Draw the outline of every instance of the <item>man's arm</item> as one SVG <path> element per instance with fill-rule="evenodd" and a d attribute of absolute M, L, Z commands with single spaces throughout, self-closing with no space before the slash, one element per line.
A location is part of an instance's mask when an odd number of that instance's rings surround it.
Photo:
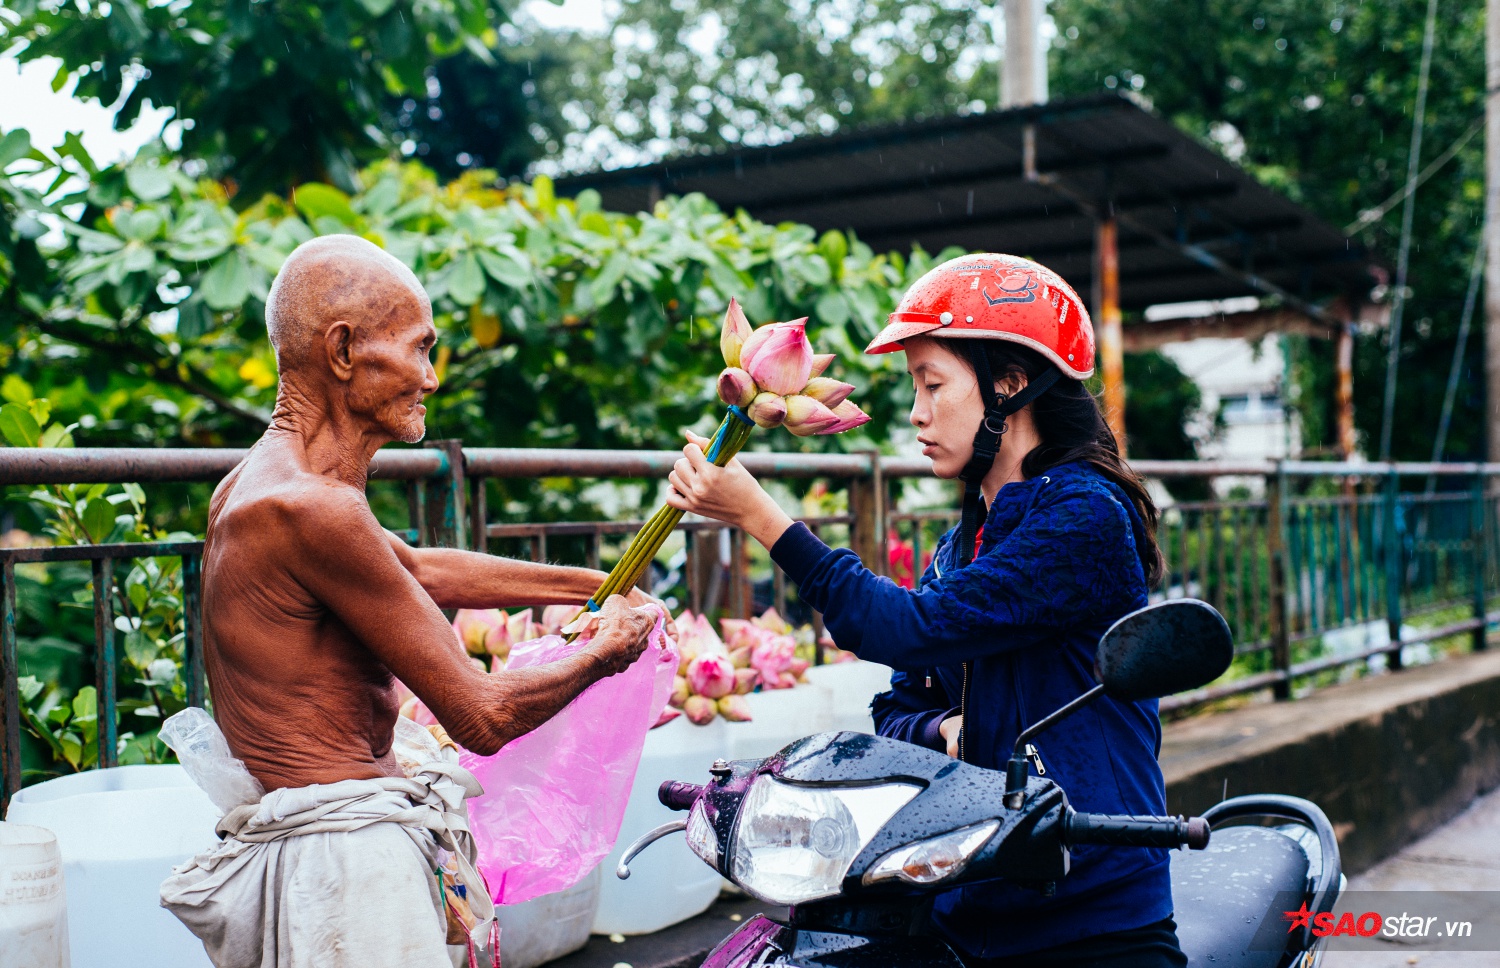
<path fill-rule="evenodd" d="M 527 605 L 584 604 L 608 576 L 593 569 L 545 564 L 447 548 L 413 548 L 387 530 L 388 541 L 399 563 L 420 585 L 440 608 L 507 608 Z"/>
<path fill-rule="evenodd" d="M 598 590 L 608 575 L 593 569 L 545 564 L 453 549 L 435 548 L 412 548 L 392 532 L 386 531 L 391 547 L 402 566 L 422 587 L 440 608 L 508 608 L 533 605 L 574 604 L 581 606 Z M 662 604 L 639 588 L 632 588 L 624 595 L 627 605 Z M 670 614 L 663 604 L 667 635 L 675 639 L 677 630 Z"/>
<path fill-rule="evenodd" d="M 284 510 L 281 525 L 290 537 L 289 572 L 366 647 L 422 700 L 454 739 L 475 753 L 488 754 L 550 719 L 596 680 L 627 668 L 642 652 L 656 615 L 627 608 L 622 600 L 611 599 L 600 616 L 599 631 L 587 649 L 565 660 L 524 669 L 487 674 L 478 671 L 452 646 L 453 630 L 432 600 L 400 562 L 361 494 L 331 482 L 304 492 Z"/>

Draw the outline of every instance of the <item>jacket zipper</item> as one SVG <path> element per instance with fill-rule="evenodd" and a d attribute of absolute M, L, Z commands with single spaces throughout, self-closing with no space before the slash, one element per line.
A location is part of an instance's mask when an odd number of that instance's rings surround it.
<path fill-rule="evenodd" d="M 958 738 L 958 761 L 965 761 L 966 706 L 969 681 L 969 662 L 965 661 L 962 665 L 963 675 L 960 708 L 960 726 Z"/>

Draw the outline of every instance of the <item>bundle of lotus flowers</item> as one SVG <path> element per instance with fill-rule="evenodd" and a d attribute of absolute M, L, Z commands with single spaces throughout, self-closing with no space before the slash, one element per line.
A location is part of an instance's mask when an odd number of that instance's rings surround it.
<path fill-rule="evenodd" d="M 718 466 L 726 466 L 748 441 L 752 425 L 767 428 L 783 426 L 798 436 L 829 435 L 858 427 L 870 419 L 849 397 L 855 387 L 822 375 L 834 358 L 833 354 L 814 354 L 805 332 L 806 319 L 768 324 L 752 330 L 739 304 L 731 298 L 721 333 L 721 350 L 726 366 L 718 377 L 718 394 L 729 409 L 704 456 Z M 642 528 L 588 604 L 588 610 L 596 610 L 609 596 L 626 592 L 640 581 L 652 561 L 685 512 L 665 505 Z"/>

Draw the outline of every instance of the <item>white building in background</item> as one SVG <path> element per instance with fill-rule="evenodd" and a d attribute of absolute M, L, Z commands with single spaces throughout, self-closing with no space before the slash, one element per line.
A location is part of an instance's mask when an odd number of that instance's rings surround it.
<path fill-rule="evenodd" d="M 1286 360 L 1279 335 L 1272 334 L 1256 339 L 1230 338 L 1201 338 L 1160 346 L 1160 351 L 1169 358 L 1202 390 L 1201 416 L 1186 428 L 1197 444 L 1200 458 L 1255 461 L 1299 457 L 1302 449 L 1300 421 L 1286 399 L 1287 375 Z M 1207 315 L 1204 304 L 1152 307 L 1146 312 L 1147 319 L 1167 319 L 1182 315 Z M 1221 497 L 1240 484 L 1257 494 L 1264 488 L 1261 478 L 1217 479 L 1215 486 Z M 1243 307 L 1215 306 L 1210 311 L 1234 311 Z M 1222 426 L 1215 428 L 1215 415 L 1222 415 Z"/>

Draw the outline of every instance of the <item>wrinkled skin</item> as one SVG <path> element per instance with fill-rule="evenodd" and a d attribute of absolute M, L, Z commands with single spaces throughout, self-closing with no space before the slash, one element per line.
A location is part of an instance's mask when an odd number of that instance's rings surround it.
<path fill-rule="evenodd" d="M 421 440 L 426 410 L 421 401 L 438 387 L 428 354 L 436 339 L 427 296 L 398 262 L 363 240 L 328 236 L 300 247 L 281 272 L 289 282 L 272 302 L 304 328 L 289 335 L 285 322 L 277 348 L 281 382 L 272 424 L 246 457 L 216 489 L 210 508 L 203 567 L 203 599 L 207 669 L 217 719 L 233 751 L 267 789 L 402 775 L 391 751 L 397 704 L 394 681 L 397 676 L 423 701 L 458 743 L 484 755 L 547 721 L 593 682 L 628 668 L 642 653 L 660 607 L 639 593 L 605 602 L 590 646 L 567 660 L 521 670 L 483 674 L 468 661 L 441 609 L 584 603 L 606 576 L 594 570 L 535 564 L 456 550 L 411 548 L 377 524 L 364 495 L 370 459 L 385 442 Z"/>

